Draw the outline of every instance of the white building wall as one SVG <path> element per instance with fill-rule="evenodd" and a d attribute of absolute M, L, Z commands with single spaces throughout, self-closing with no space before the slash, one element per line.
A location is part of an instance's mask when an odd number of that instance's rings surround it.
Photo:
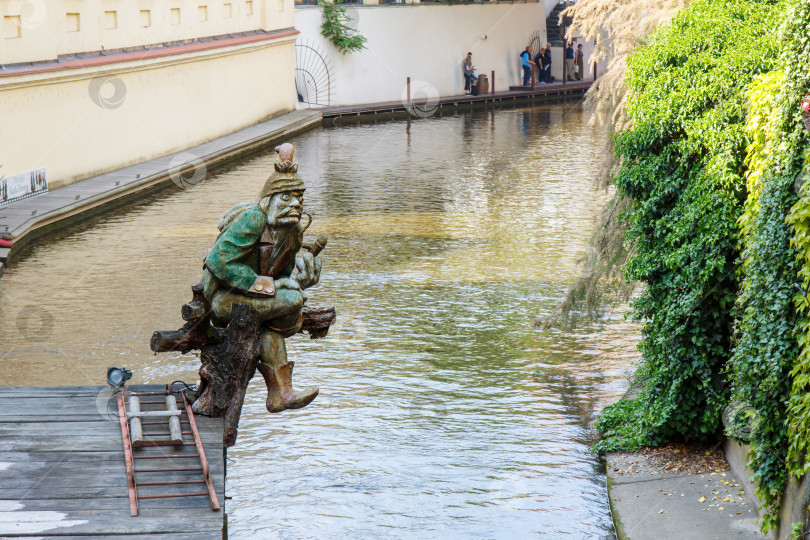
<path fill-rule="evenodd" d="M 426 92 L 442 96 L 463 94 L 462 62 L 466 52 L 471 51 L 478 74 L 488 74 L 495 70 L 495 91 L 505 90 L 511 85 L 519 84 L 520 52 L 528 43 L 533 33 L 539 32 L 541 41 L 545 41 L 546 6 L 543 2 L 522 4 L 466 5 L 409 5 L 353 6 L 349 9 L 358 31 L 368 39 L 367 49 L 344 56 L 327 40 L 321 36 L 321 9 L 317 7 L 298 7 L 295 12 L 295 26 L 301 33 L 300 42 L 315 43 L 326 52 L 335 72 L 335 87 L 332 105 L 343 105 L 402 100 L 405 94 L 406 78 L 411 76 L 412 97 L 427 97 Z"/>
<path fill-rule="evenodd" d="M 283 39 L 169 57 L 21 76 L 0 78 L 0 153 L 1 175 L 11 175 L 46 167 L 50 189 L 55 189 L 83 179 L 182 150 L 249 126 L 295 108 L 295 97 L 293 81 L 294 35 Z"/>

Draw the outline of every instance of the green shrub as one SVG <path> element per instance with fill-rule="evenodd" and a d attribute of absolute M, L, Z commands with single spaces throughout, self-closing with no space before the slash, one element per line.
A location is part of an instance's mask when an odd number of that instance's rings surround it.
<path fill-rule="evenodd" d="M 734 402 L 747 412 L 756 426 L 750 433 L 727 425 L 728 435 L 751 445 L 748 464 L 757 482 L 757 490 L 764 512 L 763 529 L 768 530 L 777 524 L 778 502 L 787 480 L 785 461 L 788 444 L 786 428 L 788 394 L 790 386 L 789 374 L 798 353 L 795 336 L 796 314 L 793 304 L 795 277 L 799 268 L 796 249 L 791 246 L 792 232 L 784 218 L 797 198 L 792 175 L 784 171 L 784 155 L 781 151 L 783 126 L 781 106 L 786 80 L 784 71 L 778 70 L 759 77 L 749 86 L 746 129 L 750 142 L 746 150 L 748 196 L 743 214 L 738 221 L 743 249 L 740 273 L 742 284 L 738 305 L 737 341 L 729 369 Z"/>
<path fill-rule="evenodd" d="M 637 250 L 626 269 L 629 278 L 646 283 L 645 294 L 634 304 L 636 317 L 643 321 L 642 361 L 637 372 L 638 401 L 623 401 L 606 408 L 596 425 L 605 436 L 596 449 L 636 448 L 675 439 L 700 440 L 718 433 L 722 410 L 731 399 L 725 415 L 727 435 L 752 445 L 748 459 L 764 514 L 763 532 L 778 525 L 778 505 L 790 473 L 797 477 L 810 473 L 810 189 L 804 181 L 810 161 L 810 147 L 799 109 L 800 100 L 810 89 L 810 3 L 802 0 L 760 1 L 699 0 L 678 14 L 670 28 L 661 29 L 628 60 L 629 112 L 634 126 L 615 137 L 615 147 L 624 164 L 614 181 L 621 192 L 635 200 L 629 217 L 629 237 Z"/>
<path fill-rule="evenodd" d="M 633 199 L 628 236 L 637 250 L 626 266 L 627 279 L 643 282 L 646 287 L 641 297 L 633 303 L 635 317 L 643 322 L 642 359 L 636 373 L 638 391 L 637 404 L 619 403 L 607 408 L 596 426 L 604 435 L 596 450 L 654 445 L 673 439 L 702 441 L 718 435 L 729 392 L 725 372 L 730 355 L 735 302 L 740 288 L 736 271 L 740 248 L 738 224 L 746 196 L 743 163 L 748 142 L 745 131 L 745 87 L 760 73 L 772 70 L 776 55 L 779 3 L 759 0 L 697 0 L 675 17 L 671 26 L 659 29 L 644 46 L 628 58 L 627 81 L 631 92 L 628 108 L 633 127 L 615 135 L 615 149 L 624 163 L 614 181 L 619 190 Z"/>
<path fill-rule="evenodd" d="M 790 246 L 791 231 L 785 220 L 786 213 L 796 198 L 791 176 L 767 179 L 764 184 L 751 240 L 743 255 L 747 258 L 740 300 L 739 339 L 731 363 L 731 380 L 735 398 L 746 404 L 755 416 L 756 426 L 749 436 L 741 436 L 740 430 L 730 429 L 729 434 L 750 443 L 749 467 L 758 483 L 757 491 L 765 511 L 764 528 L 769 529 L 777 523 L 778 502 L 786 484 L 785 460 L 788 446 L 786 426 L 788 393 L 790 388 L 789 374 L 798 352 L 794 331 L 796 316 L 793 304 L 794 291 L 793 284 L 798 268 L 795 249 Z"/>

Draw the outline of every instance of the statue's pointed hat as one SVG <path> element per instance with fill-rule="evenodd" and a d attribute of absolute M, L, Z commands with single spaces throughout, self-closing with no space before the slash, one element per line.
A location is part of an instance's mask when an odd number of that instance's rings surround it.
<path fill-rule="evenodd" d="M 277 155 L 274 166 L 275 170 L 268 178 L 259 196 L 260 199 L 279 193 L 291 191 L 304 191 L 305 187 L 303 181 L 297 173 L 299 163 L 293 162 L 294 150 L 293 144 L 285 143 L 275 148 Z"/>

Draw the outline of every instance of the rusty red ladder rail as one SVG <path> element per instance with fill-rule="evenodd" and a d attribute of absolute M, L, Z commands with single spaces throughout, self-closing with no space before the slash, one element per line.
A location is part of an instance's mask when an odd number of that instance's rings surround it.
<path fill-rule="evenodd" d="M 220 506 L 213 484 L 210 474 L 209 465 L 204 450 L 203 445 L 197 427 L 193 411 L 186 397 L 185 393 L 181 392 L 183 400 L 197 449 L 201 466 L 203 470 L 203 475 L 206 483 L 212 510 L 219 510 Z"/>
<path fill-rule="evenodd" d="M 128 420 L 126 414 L 126 409 L 124 403 L 123 396 L 119 394 L 117 398 L 119 413 L 126 466 L 131 516 L 137 516 L 139 512 L 138 507 L 138 503 L 137 488 L 135 483 L 134 468 L 131 444 L 129 433 Z"/>
<path fill-rule="evenodd" d="M 194 439 L 194 443 L 182 443 L 182 446 L 195 446 L 196 454 L 148 455 L 134 456 L 132 440 L 125 400 L 127 396 L 163 395 L 168 396 L 176 393 L 168 385 L 166 392 L 143 392 L 130 394 L 126 385 L 123 392 L 117 396 L 127 477 L 131 516 L 137 516 L 139 512 L 139 500 L 165 498 L 203 496 L 208 496 L 212 510 L 217 511 L 221 509 L 212 480 L 209 466 L 193 412 L 184 392 L 179 392 L 183 400 L 184 409 L 182 413 L 186 414 L 188 420 L 181 423 L 188 423 L 191 431 L 183 431 L 182 435 L 191 434 Z M 138 486 L 179 485 L 200 484 L 206 484 L 207 491 L 190 493 L 174 493 L 154 495 L 138 495 Z M 185 472 L 198 471 L 202 472 L 203 480 L 186 480 L 137 482 L 136 473 L 177 472 Z M 165 467 L 136 469 L 134 464 L 136 459 L 144 460 L 155 459 L 187 459 L 199 458 L 200 467 Z M 166 446 L 179 446 L 171 441 L 162 440 L 142 441 L 138 445 L 143 447 Z M 142 404 L 156 404 L 160 401 L 143 401 Z M 168 422 L 159 422 L 151 421 L 147 424 L 167 424 Z M 141 435 L 163 435 L 159 433 L 150 432 Z"/>

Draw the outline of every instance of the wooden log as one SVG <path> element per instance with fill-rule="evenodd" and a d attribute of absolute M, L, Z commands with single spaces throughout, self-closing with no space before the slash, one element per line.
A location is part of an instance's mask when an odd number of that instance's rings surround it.
<path fill-rule="evenodd" d="M 260 322 L 258 313 L 247 304 L 236 303 L 232 308 L 231 319 L 225 331 L 226 339 L 222 343 L 205 346 L 201 351 L 202 366 L 200 370 L 201 383 L 198 396 L 192 408 L 195 413 L 215 417 L 225 417 L 224 426 L 223 441 L 226 446 L 232 446 L 236 440 L 238 423 L 248 383 L 253 376 L 260 358 Z"/>
<path fill-rule="evenodd" d="M 222 341 L 223 337 L 214 327 L 210 327 L 199 330 L 196 325 L 189 323 L 180 330 L 172 331 L 156 331 L 153 335 L 150 342 L 150 347 L 153 352 L 162 352 L 177 351 L 183 353 L 200 349 L 210 342 Z"/>
<path fill-rule="evenodd" d="M 211 310 L 210 305 L 204 295 L 202 284 L 192 286 L 193 300 L 181 307 L 181 317 L 188 322 L 180 330 L 166 331 L 155 331 L 150 342 L 150 348 L 154 353 L 175 351 L 185 353 L 194 350 L 202 350 L 206 345 L 222 343 L 226 338 L 224 329 L 214 327 L 210 321 Z M 326 336 L 330 326 L 336 321 L 336 311 L 334 307 L 328 308 L 316 308 L 304 307 L 302 310 L 303 322 L 300 332 L 308 332 L 311 339 L 318 339 Z M 319 238 L 315 244 L 321 247 L 318 242 L 326 243 L 325 239 Z"/>
<path fill-rule="evenodd" d="M 170 431 L 170 439 L 174 444 L 179 445 L 183 444 L 182 432 L 179 415 L 170 416 L 168 420 Z M 174 395 L 168 395 L 166 398 L 166 403 L 168 412 L 172 412 L 179 411 Z"/>
<path fill-rule="evenodd" d="M 142 445 L 143 439 L 142 426 L 140 416 L 132 416 L 130 419 L 130 436 L 131 444 L 136 447 Z M 129 403 L 130 413 L 134 414 L 141 414 L 140 407 L 140 399 L 136 396 L 129 396 Z"/>
<path fill-rule="evenodd" d="M 206 309 L 204 305 L 196 300 L 192 300 L 192 301 L 184 305 L 181 309 L 181 315 L 183 320 L 190 321 L 201 319 L 205 314 Z"/>
<path fill-rule="evenodd" d="M 303 322 L 301 332 L 305 331 L 309 333 L 311 339 L 318 339 L 326 336 L 331 325 L 333 325 L 336 319 L 336 310 L 334 307 L 328 308 L 314 308 L 304 307 L 302 310 Z"/>
<path fill-rule="evenodd" d="M 187 322 L 180 330 L 170 331 L 155 331 L 150 341 L 150 347 L 153 353 L 175 351 L 186 353 L 192 350 L 200 350 L 209 343 L 221 343 L 224 338 L 224 331 L 213 326 L 210 321 L 211 312 L 209 303 L 205 297 L 202 284 L 192 286 L 193 300 L 181 307 L 181 315 Z"/>
<path fill-rule="evenodd" d="M 205 416 L 225 418 L 223 440 L 225 446 L 232 446 L 236 440 L 238 423 L 248 383 L 253 376 L 260 359 L 261 322 L 257 312 L 246 304 L 237 303 L 232 307 L 231 320 L 225 329 L 212 326 L 210 305 L 204 295 L 202 285 L 192 286 L 193 300 L 182 307 L 181 314 L 186 323 L 179 331 L 155 331 L 150 342 L 151 351 L 158 352 L 178 351 L 184 353 L 194 350 L 200 350 L 201 367 L 199 372 L 201 381 L 197 398 L 192 407 L 194 413 Z M 324 337 L 336 319 L 335 307 L 320 309 L 305 307 L 302 311 L 302 323 L 301 332 L 308 332 L 311 339 Z M 316 250 L 326 244 L 326 240 L 319 238 L 315 245 Z"/>
<path fill-rule="evenodd" d="M 210 306 L 204 294 L 204 289 L 202 284 L 192 285 L 193 300 L 181 307 L 181 315 L 184 321 L 192 321 L 199 320 L 209 314 L 210 310 Z"/>
<path fill-rule="evenodd" d="M 221 343 L 225 338 L 225 330 L 211 326 L 209 321 L 204 322 L 200 321 L 196 322 L 191 321 L 179 330 L 169 331 L 155 331 L 150 342 L 150 348 L 154 353 L 176 351 L 184 353 L 194 350 L 200 350 L 210 343 Z M 329 328 L 336 320 L 336 308 L 311 308 L 306 307 L 302 308 L 303 323 L 300 332 L 308 332 L 311 339 L 317 339 L 325 337 L 328 333 Z"/>

